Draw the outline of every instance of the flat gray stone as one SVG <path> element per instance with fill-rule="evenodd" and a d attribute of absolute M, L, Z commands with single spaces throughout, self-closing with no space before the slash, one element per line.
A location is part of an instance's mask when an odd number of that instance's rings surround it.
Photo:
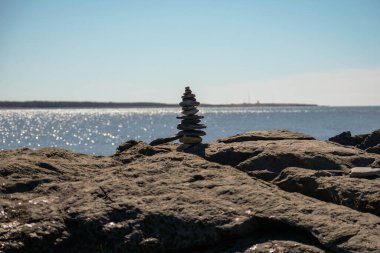
<path fill-rule="evenodd" d="M 184 136 L 179 139 L 179 140 L 181 143 L 188 144 L 196 144 L 201 143 L 202 139 L 201 137 L 197 136 Z"/>
<path fill-rule="evenodd" d="M 362 167 L 353 167 L 355 168 L 351 168 L 350 173 L 350 177 L 364 178 L 367 177 L 380 176 L 380 168 Z"/>
<path fill-rule="evenodd" d="M 204 118 L 204 116 L 198 115 L 186 115 L 184 116 L 178 116 L 175 118 L 180 119 L 190 119 L 188 120 L 196 119 L 200 119 Z"/>
<path fill-rule="evenodd" d="M 181 124 L 197 124 L 201 122 L 201 120 L 197 119 L 183 119 L 181 122 Z"/>
<path fill-rule="evenodd" d="M 195 98 L 195 94 L 190 94 L 192 93 L 184 95 L 182 97 L 183 99 L 188 98 Z"/>
<path fill-rule="evenodd" d="M 185 112 L 185 110 L 181 112 L 183 114 L 188 116 L 196 114 L 198 111 L 199 113 L 199 110 L 194 108 L 195 109 L 190 110 L 186 110 Z"/>
<path fill-rule="evenodd" d="M 182 110 L 185 111 L 187 111 L 192 110 L 197 108 L 194 106 L 182 106 Z"/>
<path fill-rule="evenodd" d="M 207 134 L 204 131 L 200 130 L 182 130 L 184 131 L 179 131 L 177 134 L 177 135 L 182 136 L 182 135 L 191 136 L 203 136 Z"/>
<path fill-rule="evenodd" d="M 179 124 L 178 126 L 177 124 L 177 129 L 182 130 L 193 130 L 206 128 L 206 126 L 202 124 Z"/>
<path fill-rule="evenodd" d="M 199 106 L 200 104 L 199 102 L 191 100 L 185 100 L 180 103 L 179 104 L 179 105 L 184 107 L 189 106 Z"/>

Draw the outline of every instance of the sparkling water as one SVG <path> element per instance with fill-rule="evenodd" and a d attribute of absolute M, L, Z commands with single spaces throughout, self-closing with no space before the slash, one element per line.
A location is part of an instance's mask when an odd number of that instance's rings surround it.
<path fill-rule="evenodd" d="M 180 108 L 130 108 L 126 109 L 24 109 L 0 110 L 0 149 L 11 149 L 25 147 L 33 148 L 50 147 L 60 147 L 83 153 L 105 155 L 113 154 L 119 143 L 130 139 L 141 140 L 149 142 L 157 138 L 172 136 L 177 133 L 176 127 L 179 121 L 176 117 L 180 112 Z M 208 126 L 205 130 L 207 134 L 204 138 L 204 143 L 235 134 L 257 130 L 282 129 L 306 133 L 318 139 L 326 139 L 344 131 L 350 131 L 354 134 L 367 133 L 380 128 L 380 107 L 233 107 L 222 107 L 208 108 L 200 108 L 200 113 L 206 117 L 202 121 Z"/>

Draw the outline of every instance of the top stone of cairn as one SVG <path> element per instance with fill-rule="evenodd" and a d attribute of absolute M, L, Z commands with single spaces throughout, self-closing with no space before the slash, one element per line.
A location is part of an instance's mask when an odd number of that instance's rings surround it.
<path fill-rule="evenodd" d="M 182 115 L 176 118 L 181 119 L 181 124 L 177 125 L 177 129 L 182 130 L 176 135 L 180 135 L 181 137 L 179 141 L 184 144 L 196 144 L 201 143 L 202 139 L 200 136 L 204 136 L 206 133 L 200 129 L 206 128 L 206 126 L 200 123 L 203 116 L 196 115 L 199 111 L 196 107 L 200 105 L 200 103 L 196 101 L 195 94 L 192 93 L 190 87 L 186 87 L 183 95 L 182 100 L 179 104 L 182 108 Z"/>

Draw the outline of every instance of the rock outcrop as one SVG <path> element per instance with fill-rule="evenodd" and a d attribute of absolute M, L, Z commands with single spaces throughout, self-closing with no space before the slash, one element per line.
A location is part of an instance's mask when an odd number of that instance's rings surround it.
<path fill-rule="evenodd" d="M 371 154 L 356 148 L 339 145 L 329 142 L 310 139 L 303 134 L 292 133 L 287 131 L 261 131 L 244 134 L 244 140 L 237 136 L 235 136 L 218 141 L 209 144 L 205 151 L 205 158 L 210 161 L 233 166 L 256 177 L 267 180 L 272 180 L 284 169 L 288 167 L 298 167 L 316 170 L 339 170 L 348 174 L 351 167 L 367 167 L 365 166 L 379 167 L 380 163 L 380 156 L 375 154 Z"/>
<path fill-rule="evenodd" d="M 334 203 L 340 205 L 344 205 L 356 210 L 363 212 L 368 212 L 380 216 L 380 180 L 372 180 L 352 178 L 343 175 L 339 175 L 326 171 L 317 171 L 293 167 L 285 169 L 281 173 L 273 182 L 282 189 L 291 192 L 298 192 L 311 197 L 328 202 Z"/>
<path fill-rule="evenodd" d="M 330 141 L 344 145 L 353 146 L 354 146 L 361 149 L 366 151 L 372 153 L 380 154 L 380 129 L 373 131 L 372 133 L 352 136 L 350 131 L 344 132 L 336 136 L 329 138 L 329 142 Z"/>
<path fill-rule="evenodd" d="M 379 165 L 380 155 L 368 153 L 359 149 L 301 137 L 302 134 L 274 131 L 266 132 L 245 134 L 244 139 L 218 141 L 208 144 L 197 145 L 183 152 L 176 151 L 177 144 L 171 144 L 152 146 L 142 142 L 127 142 L 115 156 L 94 156 L 79 154 L 56 148 L 46 148 L 35 151 L 26 149 L 0 151 L 0 192 L 0 252 L 244 252 L 378 252 L 380 247 L 379 178 L 369 180 L 348 177 L 349 169 L 355 166 Z M 260 141 L 250 136 L 261 135 Z"/>

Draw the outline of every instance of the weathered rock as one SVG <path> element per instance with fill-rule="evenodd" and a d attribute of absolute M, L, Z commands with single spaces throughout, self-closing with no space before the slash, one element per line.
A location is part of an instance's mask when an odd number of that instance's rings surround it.
<path fill-rule="evenodd" d="M 313 245 L 313 241 L 312 240 L 308 243 L 299 242 L 293 238 L 298 237 L 292 233 L 287 235 L 290 239 L 288 240 L 282 236 L 277 240 L 272 240 L 268 241 L 266 235 L 262 234 L 259 238 L 252 239 L 252 238 L 241 239 L 231 242 L 227 241 L 222 245 L 218 245 L 209 249 L 205 251 L 198 251 L 196 252 L 209 253 L 233 253 L 237 252 L 248 253 L 266 253 L 270 252 L 277 253 L 275 252 L 288 253 L 322 253 L 326 251 Z M 299 240 L 304 241 L 305 239 Z M 285 231 L 288 233 L 290 231 Z"/>
<path fill-rule="evenodd" d="M 328 171 L 316 171 L 299 168 L 286 168 L 273 182 L 282 189 L 291 192 L 298 192 L 311 197 L 328 202 L 334 203 L 339 205 L 343 205 L 362 212 L 368 212 L 380 216 L 380 179 L 374 180 L 359 179 L 346 176 L 338 176 Z"/>
<path fill-rule="evenodd" d="M 117 147 L 116 152 L 119 153 L 124 151 L 138 144 L 138 141 L 133 140 L 129 140 L 121 144 Z"/>
<path fill-rule="evenodd" d="M 350 173 L 350 177 L 363 178 L 378 176 L 380 176 L 380 168 L 364 167 L 353 167 L 355 168 L 351 168 Z"/>
<path fill-rule="evenodd" d="M 366 137 L 362 143 L 357 146 L 360 147 L 358 148 L 365 149 L 376 146 L 380 144 L 380 129 L 374 131 L 367 136 Z"/>
<path fill-rule="evenodd" d="M 354 146 L 358 145 L 359 144 L 364 140 L 366 136 L 362 135 L 354 136 L 352 136 L 350 131 L 345 131 L 347 132 L 342 132 L 342 133 L 328 139 L 330 141 L 341 144 L 341 145 Z"/>
<path fill-rule="evenodd" d="M 316 140 L 298 140 L 291 139 L 287 140 L 250 141 L 235 143 L 223 143 L 217 142 L 211 143 L 205 152 L 205 159 L 222 164 L 231 165 L 252 175 L 267 180 L 272 180 L 284 169 L 288 167 L 298 167 L 316 170 L 341 170 L 348 174 L 351 167 L 364 166 L 378 167 L 380 163 L 380 156 L 375 154 L 370 154 L 355 148 L 341 146 L 337 144 Z"/>
<path fill-rule="evenodd" d="M 154 146 L 163 144 L 171 142 L 180 138 L 179 136 L 172 136 L 174 137 L 160 138 L 156 139 L 149 143 L 149 145 Z"/>
<path fill-rule="evenodd" d="M 378 154 L 380 154 L 380 144 L 377 145 L 366 149 L 366 152 Z"/>
<path fill-rule="evenodd" d="M 0 201 L 0 251 L 9 252 L 204 252 L 262 252 L 272 250 L 287 252 L 376 252 L 380 247 L 380 218 L 372 214 L 360 212 L 346 206 L 329 203 L 297 193 L 287 192 L 270 183 L 252 177 L 237 169 L 241 163 L 260 154 L 294 153 L 302 162 L 301 155 L 307 155 L 316 169 L 324 168 L 315 157 L 324 157 L 345 172 L 353 163 L 376 163 L 379 156 L 355 149 L 315 140 L 292 140 L 251 141 L 236 143 L 222 143 L 198 144 L 191 148 L 198 151 L 197 155 L 175 151 L 176 145 L 161 145 L 153 147 L 144 143 L 139 143 L 113 156 L 107 157 L 76 154 L 62 149 L 20 150 L 0 151 L 1 196 Z M 231 158 L 236 168 L 207 161 L 203 157 L 228 164 Z M 223 154 L 229 158 L 223 160 Z M 379 187 L 372 187 L 375 192 Z"/>
<path fill-rule="evenodd" d="M 291 132 L 287 130 L 271 130 L 269 131 L 264 130 L 260 131 L 255 131 L 253 132 L 240 134 L 218 140 L 218 142 L 228 143 L 237 142 L 255 141 L 260 140 L 287 140 L 291 139 L 302 140 L 314 140 L 314 138 L 308 135 L 306 135 L 302 133 Z"/>
<path fill-rule="evenodd" d="M 368 152 L 380 154 L 380 129 L 378 129 L 369 134 L 365 134 L 353 136 L 351 136 L 351 132 L 344 132 L 336 136 L 330 138 L 329 140 L 340 144 L 350 146 L 354 146 L 367 151 Z"/>

